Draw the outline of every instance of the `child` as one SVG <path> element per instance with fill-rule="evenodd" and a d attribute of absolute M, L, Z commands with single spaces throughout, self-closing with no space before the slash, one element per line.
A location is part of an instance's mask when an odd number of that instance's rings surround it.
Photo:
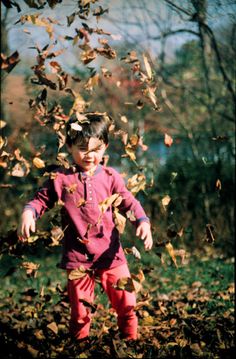
<path fill-rule="evenodd" d="M 63 247 L 63 253 L 61 263 L 61 268 L 66 269 L 69 275 L 72 270 L 80 268 L 85 271 L 84 275 L 77 279 L 68 279 L 68 294 L 71 307 L 70 332 L 76 339 L 81 340 L 88 338 L 91 319 L 90 310 L 84 304 L 83 300 L 92 303 L 94 298 L 95 277 L 99 277 L 102 285 L 110 300 L 112 307 L 116 310 L 118 317 L 118 325 L 122 338 L 129 340 L 137 340 L 137 319 L 134 309 L 136 302 L 135 293 L 114 288 L 119 278 L 126 277 L 131 277 L 119 237 L 119 233 L 115 226 L 111 204 L 105 211 L 101 211 L 101 203 L 115 193 L 120 196 L 119 211 L 125 215 L 127 211 L 132 211 L 136 219 L 136 235 L 142 239 L 146 250 L 150 250 L 152 246 L 152 238 L 149 220 L 140 204 L 127 189 L 122 178 L 113 168 L 104 166 L 100 164 L 108 144 L 108 136 L 110 121 L 106 114 L 88 113 L 83 121 L 79 122 L 76 118 L 72 118 L 67 124 L 66 133 L 67 131 L 66 143 L 75 165 L 70 169 L 58 168 L 50 177 L 36 194 L 33 200 L 25 206 L 22 214 L 21 223 L 18 230 L 20 240 L 24 240 L 30 236 L 30 231 L 34 232 L 36 219 L 40 217 L 58 201 L 63 204 L 62 211 L 62 225 L 64 230 Z"/>

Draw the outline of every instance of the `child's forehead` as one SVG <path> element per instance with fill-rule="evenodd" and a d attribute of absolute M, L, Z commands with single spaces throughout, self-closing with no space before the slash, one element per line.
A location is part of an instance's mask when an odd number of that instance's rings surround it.
<path fill-rule="evenodd" d="M 96 147 L 104 144 L 104 142 L 100 139 L 96 137 L 90 137 L 88 138 L 84 138 L 77 142 L 77 145 L 80 147 L 84 147 L 88 148 L 92 147 Z"/>

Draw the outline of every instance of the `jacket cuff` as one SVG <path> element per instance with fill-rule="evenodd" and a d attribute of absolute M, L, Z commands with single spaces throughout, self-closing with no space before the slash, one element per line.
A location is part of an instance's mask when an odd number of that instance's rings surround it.
<path fill-rule="evenodd" d="M 150 223 L 150 219 L 147 217 L 141 217 L 137 219 L 136 220 L 136 225 L 137 227 L 140 223 L 145 222 Z"/>
<path fill-rule="evenodd" d="M 30 205 L 26 205 L 25 207 L 24 205 L 23 212 L 26 210 L 31 210 L 33 213 L 35 221 L 36 220 L 40 217 L 37 212 L 35 208 L 34 207 Z"/>

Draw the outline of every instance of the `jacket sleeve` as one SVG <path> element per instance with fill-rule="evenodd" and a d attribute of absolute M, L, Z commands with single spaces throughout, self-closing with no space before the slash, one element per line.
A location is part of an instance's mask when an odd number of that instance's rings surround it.
<path fill-rule="evenodd" d="M 133 220 L 128 217 L 132 223 L 137 225 L 136 226 L 143 221 L 148 222 L 150 222 L 143 208 L 140 203 L 126 187 L 125 183 L 123 179 L 119 173 L 114 170 L 113 171 L 113 184 L 112 193 L 117 193 L 121 195 L 122 199 L 123 199 L 121 203 L 118 207 L 121 213 L 125 215 L 126 215 L 127 212 L 131 211 L 133 215 L 135 217 L 135 221 L 133 218 Z"/>
<path fill-rule="evenodd" d="M 35 193 L 34 198 L 25 205 L 24 210 L 28 209 L 32 210 L 36 219 L 37 219 L 43 215 L 46 210 L 53 208 L 54 205 L 58 198 L 56 191 L 55 192 L 54 182 L 52 179 L 48 179 L 48 180 L 44 182 L 43 186 Z"/>

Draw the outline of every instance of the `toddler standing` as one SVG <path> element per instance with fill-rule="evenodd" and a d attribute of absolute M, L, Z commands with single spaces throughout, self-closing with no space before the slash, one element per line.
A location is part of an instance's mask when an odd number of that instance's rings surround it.
<path fill-rule="evenodd" d="M 88 113 L 85 120 L 79 123 L 76 118 L 68 121 L 66 131 L 66 141 L 68 150 L 74 160 L 74 166 L 68 169 L 58 168 L 37 192 L 32 200 L 24 207 L 18 231 L 20 240 L 26 240 L 30 235 L 30 231 L 34 232 L 36 220 L 47 210 L 52 208 L 56 202 L 63 203 L 61 216 L 64 233 L 61 268 L 67 270 L 68 276 L 72 270 L 82 268 L 85 272 L 81 278 L 70 280 L 68 277 L 68 292 L 71 309 L 70 330 L 72 336 L 79 340 L 89 337 L 91 318 L 90 309 L 84 305 L 83 300 L 92 303 L 94 299 L 95 277 L 99 277 L 103 288 L 108 296 L 112 306 L 116 310 L 118 318 L 118 325 L 122 338 L 129 340 L 137 339 L 138 320 L 134 310 L 136 303 L 135 293 L 114 288 L 119 278 L 130 277 L 126 258 L 120 242 L 119 233 L 114 222 L 114 217 L 111 204 L 105 211 L 101 211 L 101 203 L 116 193 L 120 199 L 118 209 L 124 215 L 130 210 L 135 217 L 136 235 L 142 239 L 146 250 L 150 250 L 153 244 L 149 220 L 139 202 L 127 189 L 122 178 L 117 171 L 110 167 L 106 167 L 100 164 L 108 145 L 108 137 L 110 122 L 108 117 L 104 114 Z"/>

